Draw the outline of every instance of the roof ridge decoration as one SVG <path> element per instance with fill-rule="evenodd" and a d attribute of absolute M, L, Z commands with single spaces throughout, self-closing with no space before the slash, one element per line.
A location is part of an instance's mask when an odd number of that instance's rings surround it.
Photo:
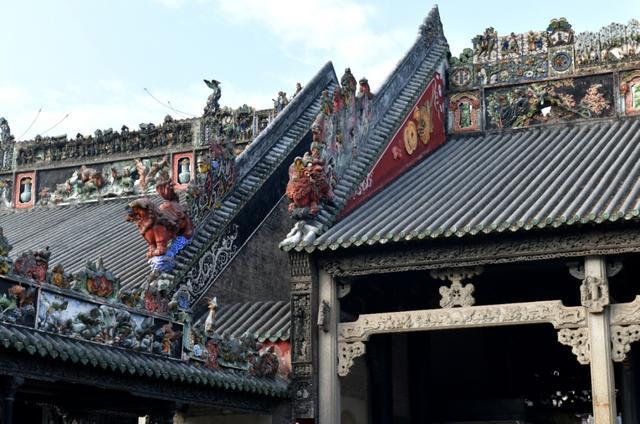
<path fill-rule="evenodd" d="M 312 141 L 310 149 L 303 157 L 297 157 L 289 168 L 289 181 L 286 188 L 286 194 L 290 201 L 288 209 L 291 217 L 296 223 L 286 239 L 281 242 L 281 246 L 295 245 L 302 240 L 312 243 L 319 229 L 306 223 L 316 218 L 320 210 L 324 205 L 333 201 L 333 189 L 348 167 L 352 159 L 356 157 L 369 132 L 369 123 L 371 119 L 371 106 L 374 98 L 366 78 L 360 79 L 358 96 L 355 95 L 358 84 L 350 69 L 346 68 L 341 80 L 341 87 L 336 87 L 331 95 L 327 89 L 321 93 L 321 109 L 312 126 Z"/>
<path fill-rule="evenodd" d="M 11 130 L 9 125 L 7 121 L 4 117 L 0 117 L 0 171 L 8 170 L 12 168 L 13 162 L 13 157 L 15 142 L 15 137 L 11 134 Z"/>
<path fill-rule="evenodd" d="M 452 57 L 450 61 L 449 77 L 451 90 L 465 90 L 487 86 L 525 82 L 564 76 L 590 74 L 605 70 L 628 67 L 640 63 L 640 22 L 632 18 L 627 25 L 613 23 L 596 32 L 587 31 L 576 35 L 571 25 L 566 18 L 551 19 L 551 21 L 545 30 L 517 34 L 513 32 L 501 37 L 493 27 L 488 27 L 483 33 L 472 38 L 473 48 L 464 49 L 458 58 Z"/>
<path fill-rule="evenodd" d="M 60 263 L 49 271 L 49 260 L 51 253 L 48 249 L 24 252 L 13 262 L 9 256 L 12 247 L 0 228 L 0 294 L 0 322 L 117 348 L 158 355 L 211 368 L 229 368 L 243 371 L 249 376 L 272 379 L 278 374 L 279 360 L 272 346 L 264 345 L 251 336 L 202 339 L 202 330 L 191 326 L 191 315 L 188 290 L 178 290 L 163 307 L 148 307 L 154 302 L 146 294 L 144 300 L 137 294 L 120 291 L 119 278 L 107 269 L 102 258 L 94 262 L 88 261 L 84 270 L 75 274 L 66 273 Z M 162 278 L 157 278 L 154 283 L 160 285 Z"/>
<path fill-rule="evenodd" d="M 365 190 L 368 175 L 387 145 L 383 143 L 375 148 L 375 152 L 368 150 L 365 157 L 361 155 L 371 143 L 372 131 L 376 129 L 392 105 L 431 52 L 434 45 L 441 46 L 443 50 L 442 58 L 434 58 L 433 68 L 428 73 L 433 72 L 444 63 L 446 46 L 437 6 L 432 8 L 420 27 L 416 41 L 383 84 L 376 96 L 369 101 L 366 120 L 360 117 L 355 127 L 363 131 L 356 136 L 358 149 L 351 151 L 334 147 L 345 143 L 345 132 L 340 133 L 340 143 L 330 137 L 332 132 L 322 132 L 321 155 L 326 176 L 319 178 L 315 175 L 310 178 L 311 182 L 303 182 L 306 178 L 304 168 L 309 173 L 320 164 L 302 158 L 293 164 L 290 170 L 290 182 L 286 193 L 294 203 L 292 218 L 297 220 L 287 237 L 280 243 L 280 247 L 285 250 L 311 245 L 319 234 L 334 221 L 339 213 L 356 192 Z M 428 82 L 414 82 L 416 100 Z M 305 202 L 309 204 L 309 213 L 304 214 L 296 213 Z M 359 165 L 347 179 L 342 178 L 347 170 L 349 173 L 357 160 Z M 323 186 L 323 179 L 329 182 L 332 195 Z M 340 173 L 333 162 L 337 162 L 344 164 Z M 402 116 L 414 106 L 407 104 Z M 332 114 L 331 122 L 342 119 Z M 311 150 L 306 158 L 314 158 Z M 419 78 L 429 79 L 432 75 L 426 75 Z M 333 151 L 337 151 L 341 154 L 335 157 Z M 328 194 L 317 196 L 324 190 Z M 343 85 L 341 92 L 347 91 Z M 313 196 L 318 198 L 314 203 Z M 392 125 L 389 130 L 394 130 Z M 294 189 L 297 183 L 298 189 Z"/>

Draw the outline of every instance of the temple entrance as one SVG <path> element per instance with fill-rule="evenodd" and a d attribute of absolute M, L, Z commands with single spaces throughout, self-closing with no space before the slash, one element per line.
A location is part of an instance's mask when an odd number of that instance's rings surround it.
<path fill-rule="evenodd" d="M 558 342 L 562 330 L 550 320 L 519 326 L 517 313 L 511 315 L 504 326 L 476 325 L 472 328 L 410 330 L 403 332 L 396 327 L 422 325 L 438 316 L 436 310 L 459 320 L 453 312 L 458 308 L 439 309 L 438 281 L 422 272 L 403 273 L 402 280 L 396 275 L 369 276 L 351 281 L 351 292 L 341 300 L 341 322 L 348 323 L 365 314 L 372 317 L 385 311 L 393 322 L 388 333 L 374 330 L 366 342 L 366 353 L 354 359 L 350 372 L 340 380 L 343 416 L 346 412 L 357 418 L 351 422 L 375 423 L 540 423 L 544 424 L 591 423 L 593 406 L 590 366 L 579 363 L 579 350 Z M 569 276 L 566 262 L 547 261 L 543 263 L 505 266 L 486 269 L 472 279 L 475 286 L 475 306 L 491 305 L 542 304 L 532 317 L 558 300 L 562 301 L 560 315 L 569 315 L 580 309 L 580 282 Z M 638 413 L 635 392 L 638 378 L 636 354 L 632 350 L 623 363 L 615 363 L 616 401 L 618 416 L 633 418 L 620 421 L 634 423 Z M 430 313 L 410 315 L 400 311 L 422 311 Z M 473 313 L 488 314 L 494 313 L 488 310 Z M 618 280 L 628 279 L 623 272 Z"/>

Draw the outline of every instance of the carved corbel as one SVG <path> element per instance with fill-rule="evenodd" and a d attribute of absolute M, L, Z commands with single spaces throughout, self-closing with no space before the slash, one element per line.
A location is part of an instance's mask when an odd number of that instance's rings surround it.
<path fill-rule="evenodd" d="M 344 377 L 348 375 L 356 357 L 364 355 L 366 348 L 364 342 L 360 341 L 353 342 L 338 342 L 338 376 Z"/>
<path fill-rule="evenodd" d="M 472 268 L 457 268 L 433 271 L 431 273 L 432 277 L 438 279 L 451 282 L 450 287 L 442 286 L 438 289 L 441 296 L 440 305 L 443 308 L 449 308 L 457 306 L 463 307 L 472 306 L 476 303 L 473 294 L 475 289 L 474 285 L 470 283 L 463 285 L 462 280 L 478 275 L 483 271 L 483 267 L 474 267 Z"/>
<path fill-rule="evenodd" d="M 558 331 L 558 340 L 561 344 L 569 346 L 572 348 L 572 352 L 576 355 L 577 359 L 580 364 L 586 365 L 590 363 L 590 345 L 588 328 L 571 329 L 565 328 Z"/>
<path fill-rule="evenodd" d="M 613 361 L 617 362 L 621 362 L 626 358 L 626 354 L 630 351 L 631 346 L 629 345 L 633 342 L 640 340 L 640 325 L 634 324 L 635 325 L 623 326 L 611 325 L 611 335 L 612 349 L 611 356 Z"/>

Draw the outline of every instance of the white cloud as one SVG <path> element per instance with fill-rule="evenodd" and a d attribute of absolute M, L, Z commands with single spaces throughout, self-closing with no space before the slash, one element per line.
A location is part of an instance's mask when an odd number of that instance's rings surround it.
<path fill-rule="evenodd" d="M 410 45 L 413 31 L 390 29 L 375 33 L 369 22 L 378 12 L 375 7 L 350 0 L 306 0 L 302 2 L 297 0 L 215 0 L 224 16 L 231 21 L 240 24 L 258 24 L 276 36 L 281 41 L 281 46 L 288 55 L 306 63 L 317 64 L 319 56 L 322 61 L 332 59 L 340 77 L 343 68 L 349 66 L 356 75 L 367 75 L 373 89 L 380 85 L 398 60 L 398 50 L 402 50 Z"/>

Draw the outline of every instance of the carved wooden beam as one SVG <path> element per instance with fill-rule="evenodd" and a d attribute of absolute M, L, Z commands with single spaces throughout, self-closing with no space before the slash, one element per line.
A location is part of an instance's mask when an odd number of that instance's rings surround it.
<path fill-rule="evenodd" d="M 491 264 L 523 262 L 559 258 L 575 258 L 591 255 L 608 255 L 632 252 L 640 252 L 640 229 L 636 227 L 622 227 L 614 229 L 584 230 L 580 232 L 570 230 L 556 231 L 552 234 L 539 232 L 522 232 L 517 235 L 502 234 L 489 238 L 480 238 L 462 243 L 457 239 L 420 241 L 404 244 L 400 250 L 397 246 L 361 246 L 357 248 L 341 250 L 339 255 L 331 252 L 321 252 L 320 265 L 334 276 L 344 277 L 396 272 L 438 269 L 456 267 L 468 267 Z"/>

